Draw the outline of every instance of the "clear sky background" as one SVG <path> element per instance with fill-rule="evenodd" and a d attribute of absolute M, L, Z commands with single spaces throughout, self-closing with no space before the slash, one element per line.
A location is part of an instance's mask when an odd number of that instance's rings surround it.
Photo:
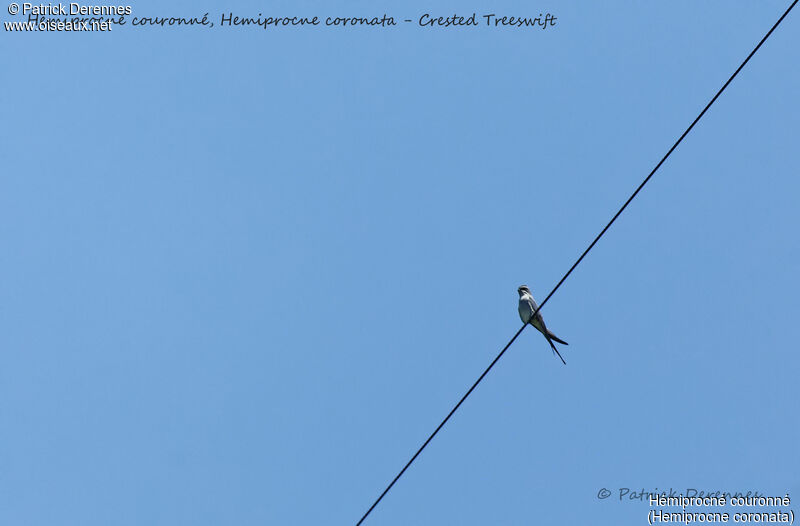
<path fill-rule="evenodd" d="M 16 526 L 354 524 L 519 327 L 516 286 L 526 283 L 540 302 L 789 4 L 785 1 L 555 2 L 233 2 L 139 2 L 130 5 L 137 16 L 268 15 L 372 15 L 416 19 L 425 12 L 558 16 L 550 29 L 428 29 L 405 23 L 393 28 L 121 28 L 105 34 L 2 34 L 0 229 L 0 523 Z M 542 311 L 551 329 L 568 342 L 561 365 L 538 332 L 528 328 L 372 514 L 366 525 L 646 524 L 647 502 L 618 501 L 618 488 L 741 491 L 800 498 L 798 349 L 800 302 L 800 160 L 800 11 L 794 11 Z"/>

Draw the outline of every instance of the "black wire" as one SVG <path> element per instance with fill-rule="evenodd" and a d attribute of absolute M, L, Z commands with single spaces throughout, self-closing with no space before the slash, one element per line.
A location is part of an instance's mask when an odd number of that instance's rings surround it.
<path fill-rule="evenodd" d="M 697 123 L 773 32 L 799 1 L 795 0 L 750 53 L 689 126 L 627 200 L 566 273 L 533 313 L 531 319 L 540 311 L 550 298 L 560 287 L 563 283 L 641 190 Z M 528 324 L 526 322 L 516 333 L 476 381 L 453 408 L 439 425 L 360 519 L 356 526 L 360 525 L 388 492 L 460 406 L 499 360 Z"/>
<path fill-rule="evenodd" d="M 455 412 L 502 356 L 521 333 L 527 325 L 526 322 L 517 332 L 487 368 L 453 408 L 436 429 L 397 475 L 357 523 L 357 526 L 361 524 L 375 507 L 422 451 Z"/>

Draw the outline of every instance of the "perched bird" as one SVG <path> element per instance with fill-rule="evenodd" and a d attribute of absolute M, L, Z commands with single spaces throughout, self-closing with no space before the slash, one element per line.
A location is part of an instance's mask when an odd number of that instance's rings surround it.
<path fill-rule="evenodd" d="M 519 298 L 518 312 L 523 323 L 529 323 L 544 335 L 551 347 L 554 353 L 558 356 L 565 365 L 566 363 L 552 341 L 568 346 L 567 342 L 563 341 L 550 331 L 547 328 L 540 312 L 537 312 L 538 306 L 532 296 L 530 290 L 525 284 L 518 288 Z M 535 316 L 531 317 L 535 311 Z"/>

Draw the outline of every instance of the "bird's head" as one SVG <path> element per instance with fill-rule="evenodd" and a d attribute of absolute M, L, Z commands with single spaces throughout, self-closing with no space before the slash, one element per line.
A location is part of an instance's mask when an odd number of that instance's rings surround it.
<path fill-rule="evenodd" d="M 520 285 L 522 286 L 518 287 L 518 292 L 520 296 L 527 293 L 528 294 L 530 294 L 530 290 L 527 285 Z"/>

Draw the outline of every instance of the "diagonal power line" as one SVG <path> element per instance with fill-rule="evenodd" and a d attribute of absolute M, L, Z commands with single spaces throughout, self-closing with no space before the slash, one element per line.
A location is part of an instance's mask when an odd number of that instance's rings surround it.
<path fill-rule="evenodd" d="M 531 319 L 542 309 L 549 299 L 559 288 L 642 189 L 718 98 L 795 6 L 799 0 L 794 0 L 784 13 L 770 29 L 703 109 L 626 201 L 565 274 L 533 313 Z M 496 357 L 448 414 L 365 513 L 358 522 L 356 526 L 361 524 L 436 435 L 472 392 L 500 359 L 525 328 L 529 324 L 523 324 Z"/>

